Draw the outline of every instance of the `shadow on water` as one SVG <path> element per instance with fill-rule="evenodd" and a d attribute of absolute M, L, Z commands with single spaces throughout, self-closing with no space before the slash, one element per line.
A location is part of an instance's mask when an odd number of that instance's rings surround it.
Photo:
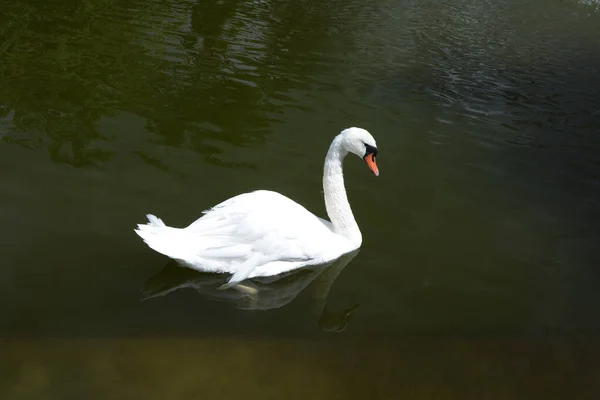
<path fill-rule="evenodd" d="M 357 251 L 345 255 L 332 262 L 271 277 L 261 277 L 250 279 L 230 289 L 224 290 L 219 289 L 229 278 L 229 274 L 219 274 L 203 273 L 181 266 L 175 261 L 170 261 L 165 267 L 146 282 L 142 290 L 142 300 L 148 300 L 163 296 L 182 289 L 192 289 L 202 296 L 214 301 L 229 303 L 235 308 L 243 310 L 259 310 L 264 311 L 284 307 L 294 300 L 298 294 L 312 284 L 317 287 L 314 295 L 315 311 L 321 329 L 328 332 L 341 332 L 345 330 L 352 314 L 358 309 L 358 305 L 354 305 L 340 312 L 333 312 L 328 308 L 327 300 L 331 287 L 338 276 L 343 270 L 357 255 Z"/>

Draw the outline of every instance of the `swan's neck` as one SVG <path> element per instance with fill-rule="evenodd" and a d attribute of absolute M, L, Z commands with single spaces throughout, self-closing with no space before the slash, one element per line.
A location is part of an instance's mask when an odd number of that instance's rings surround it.
<path fill-rule="evenodd" d="M 357 247 L 362 243 L 362 236 L 351 209 L 347 196 L 344 183 L 342 163 L 348 152 L 342 147 L 342 138 L 338 135 L 333 141 L 330 147 L 325 160 L 323 181 L 324 195 L 327 213 L 332 223 L 334 232 L 356 243 Z"/>

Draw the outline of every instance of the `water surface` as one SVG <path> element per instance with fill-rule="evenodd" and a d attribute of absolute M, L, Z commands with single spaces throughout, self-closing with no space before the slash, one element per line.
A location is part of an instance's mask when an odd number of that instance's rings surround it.
<path fill-rule="evenodd" d="M 595 2 L 545 1 L 250 1 L 55 1 L 21 0 L 3 3 L 0 21 L 0 216 L 2 255 L 0 278 L 0 394 L 3 399 L 40 398 L 271 398 L 360 399 L 369 398 L 595 398 L 599 395 L 600 266 L 600 10 Z M 362 249 L 343 269 L 314 271 L 262 288 L 266 294 L 258 302 L 238 294 L 228 297 L 211 290 L 220 278 L 178 270 L 142 243 L 132 230 L 150 211 L 176 227 L 186 225 L 207 208 L 238 193 L 261 188 L 279 191 L 325 217 L 321 188 L 322 162 L 332 137 L 347 126 L 365 127 L 377 138 L 381 176 L 374 178 L 359 159 L 349 158 L 344 167 L 351 204 L 364 237 Z"/>

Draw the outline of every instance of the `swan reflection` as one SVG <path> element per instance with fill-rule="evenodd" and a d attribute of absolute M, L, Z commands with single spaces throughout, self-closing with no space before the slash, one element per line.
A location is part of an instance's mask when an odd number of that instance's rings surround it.
<path fill-rule="evenodd" d="M 318 323 L 321 329 L 328 332 L 340 332 L 344 330 L 354 312 L 358 309 L 358 305 L 354 305 L 344 310 L 336 312 L 330 310 L 327 305 L 327 297 L 334 282 L 345 267 L 355 258 L 360 250 L 356 250 L 326 264 L 318 265 L 274 276 L 253 278 L 242 282 L 231 288 L 222 291 L 221 287 L 231 277 L 226 274 L 216 274 L 199 272 L 190 268 L 183 267 L 174 261 L 170 261 L 163 269 L 146 281 L 142 289 L 142 301 L 164 296 L 181 289 L 194 289 L 202 296 L 214 301 L 230 303 L 234 308 L 244 310 L 268 310 L 280 308 L 292 302 L 298 294 L 314 282 L 315 296 L 315 311 L 318 316 Z"/>

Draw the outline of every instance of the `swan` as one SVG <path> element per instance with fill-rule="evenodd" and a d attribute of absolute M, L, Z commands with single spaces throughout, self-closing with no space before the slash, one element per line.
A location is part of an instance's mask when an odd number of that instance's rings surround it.
<path fill-rule="evenodd" d="M 151 214 L 147 214 L 148 224 L 138 224 L 135 231 L 150 248 L 177 261 L 183 265 L 199 271 L 233 274 L 223 288 L 229 288 L 249 278 L 272 276 L 307 266 L 328 263 L 361 247 L 362 236 L 349 204 L 344 184 L 343 171 L 343 160 L 349 152 L 362 158 L 373 173 L 378 177 L 379 171 L 376 163 L 377 149 L 376 141 L 366 129 L 351 127 L 342 131 L 333 139 L 325 159 L 323 177 L 323 185 L 326 210 L 331 222 L 318 217 L 296 202 L 274 191 L 260 190 L 237 195 L 203 212 L 203 216 L 184 228 L 169 227 L 159 218 Z"/>

